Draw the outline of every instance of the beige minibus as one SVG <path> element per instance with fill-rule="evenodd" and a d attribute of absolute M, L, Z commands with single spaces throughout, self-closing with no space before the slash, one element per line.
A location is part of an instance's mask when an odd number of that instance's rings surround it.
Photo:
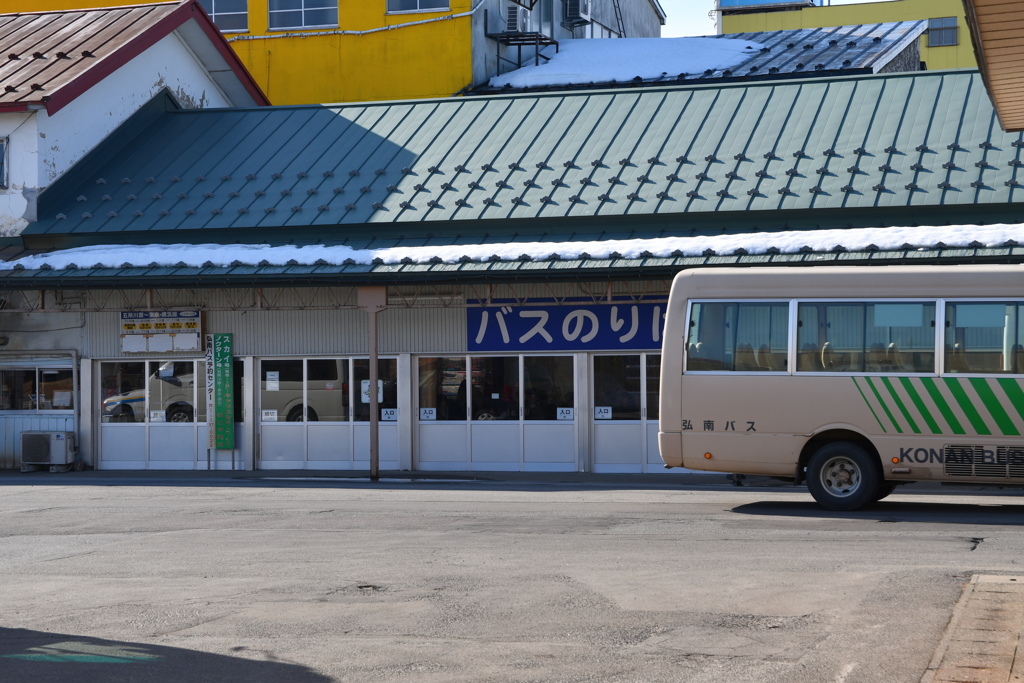
<path fill-rule="evenodd" d="M 970 266 L 789 267 L 695 269 L 679 273 L 673 283 L 667 312 L 661 371 L 659 450 L 667 467 L 770 476 L 805 484 L 819 504 L 831 510 L 853 510 L 882 499 L 901 484 L 920 480 L 1024 485 L 1024 265 Z"/>

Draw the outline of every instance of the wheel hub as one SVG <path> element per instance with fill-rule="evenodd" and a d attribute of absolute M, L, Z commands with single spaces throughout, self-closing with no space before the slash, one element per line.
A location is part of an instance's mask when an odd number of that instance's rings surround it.
<path fill-rule="evenodd" d="M 846 457 L 835 457 L 827 462 L 821 471 L 821 482 L 824 488 L 831 494 L 838 497 L 846 497 L 855 493 L 861 484 L 861 473 L 858 465 Z"/>

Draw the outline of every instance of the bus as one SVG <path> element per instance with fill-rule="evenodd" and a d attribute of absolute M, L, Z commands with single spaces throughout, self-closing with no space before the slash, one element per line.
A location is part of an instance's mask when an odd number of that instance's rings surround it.
<path fill-rule="evenodd" d="M 667 310 L 661 371 L 659 450 L 667 467 L 768 476 L 806 485 L 817 503 L 830 510 L 855 510 L 886 497 L 900 484 L 921 481 L 1024 485 L 1024 265 L 966 266 L 776 267 L 687 270 L 674 278 Z"/>

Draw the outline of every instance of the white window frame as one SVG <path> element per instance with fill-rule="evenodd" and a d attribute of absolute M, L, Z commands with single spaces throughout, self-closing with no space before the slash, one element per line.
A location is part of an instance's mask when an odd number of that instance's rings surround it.
<path fill-rule="evenodd" d="M 390 0 L 387 0 L 386 10 L 386 14 L 407 14 L 430 13 L 443 13 L 451 11 L 451 5 L 450 0 L 447 0 L 447 7 L 441 8 L 423 8 L 404 10 L 394 9 L 390 9 Z M 417 5 L 419 8 L 419 3 L 423 0 L 417 0 Z"/>
<path fill-rule="evenodd" d="M 293 31 L 297 29 L 324 29 L 337 28 L 339 25 L 338 17 L 340 13 L 338 6 L 336 2 L 333 8 L 336 14 L 334 23 L 320 24 L 305 24 L 305 11 L 324 10 L 332 9 L 329 7 L 312 7 L 307 9 L 305 4 L 308 0 L 298 0 L 303 6 L 299 9 L 277 10 L 270 10 L 268 2 L 268 29 L 270 32 L 283 31 Z M 300 12 L 303 18 L 302 23 L 293 25 L 278 27 L 272 26 L 272 17 L 276 14 L 283 14 L 292 12 Z"/>
<path fill-rule="evenodd" d="M 245 15 L 245 28 L 223 29 L 219 26 L 217 28 L 222 33 L 247 33 L 249 30 L 248 19 L 249 15 L 248 4 L 248 0 L 246 0 L 246 10 L 242 12 L 217 12 L 217 3 L 221 0 L 201 0 L 204 10 L 205 9 L 216 26 L 218 17 L 223 16 L 230 16 Z M 206 7 L 209 3 L 209 9 Z"/>

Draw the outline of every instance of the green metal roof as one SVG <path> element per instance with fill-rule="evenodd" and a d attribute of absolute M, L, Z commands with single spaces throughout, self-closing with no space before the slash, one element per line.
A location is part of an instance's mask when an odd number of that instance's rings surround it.
<path fill-rule="evenodd" d="M 710 86 L 686 86 L 591 92 L 534 94 L 349 105 L 216 110 L 161 111 L 145 121 L 130 121 L 40 197 L 40 219 L 25 231 L 26 245 L 64 245 L 83 242 L 306 241 L 472 234 L 503 235 L 601 233 L 689 234 L 699 231 L 777 229 L 788 222 L 824 226 L 963 223 L 982 219 L 1020 221 L 1024 188 L 1017 185 L 1022 136 L 1002 133 L 977 71 L 952 71 Z"/>
<path fill-rule="evenodd" d="M 716 255 L 671 257 L 469 262 L 326 265 L 247 265 L 190 267 L 149 266 L 116 268 L 40 269 L 18 268 L 0 271 L 0 290 L 136 289 L 165 287 L 280 286 L 399 284 L 426 282 L 448 283 L 482 281 L 491 283 L 513 281 L 632 279 L 670 277 L 681 270 L 698 267 L 734 266 L 909 265 L 983 263 L 1024 263 L 1024 247 L 923 248 L 871 251 L 842 251 L 744 255 Z"/>

